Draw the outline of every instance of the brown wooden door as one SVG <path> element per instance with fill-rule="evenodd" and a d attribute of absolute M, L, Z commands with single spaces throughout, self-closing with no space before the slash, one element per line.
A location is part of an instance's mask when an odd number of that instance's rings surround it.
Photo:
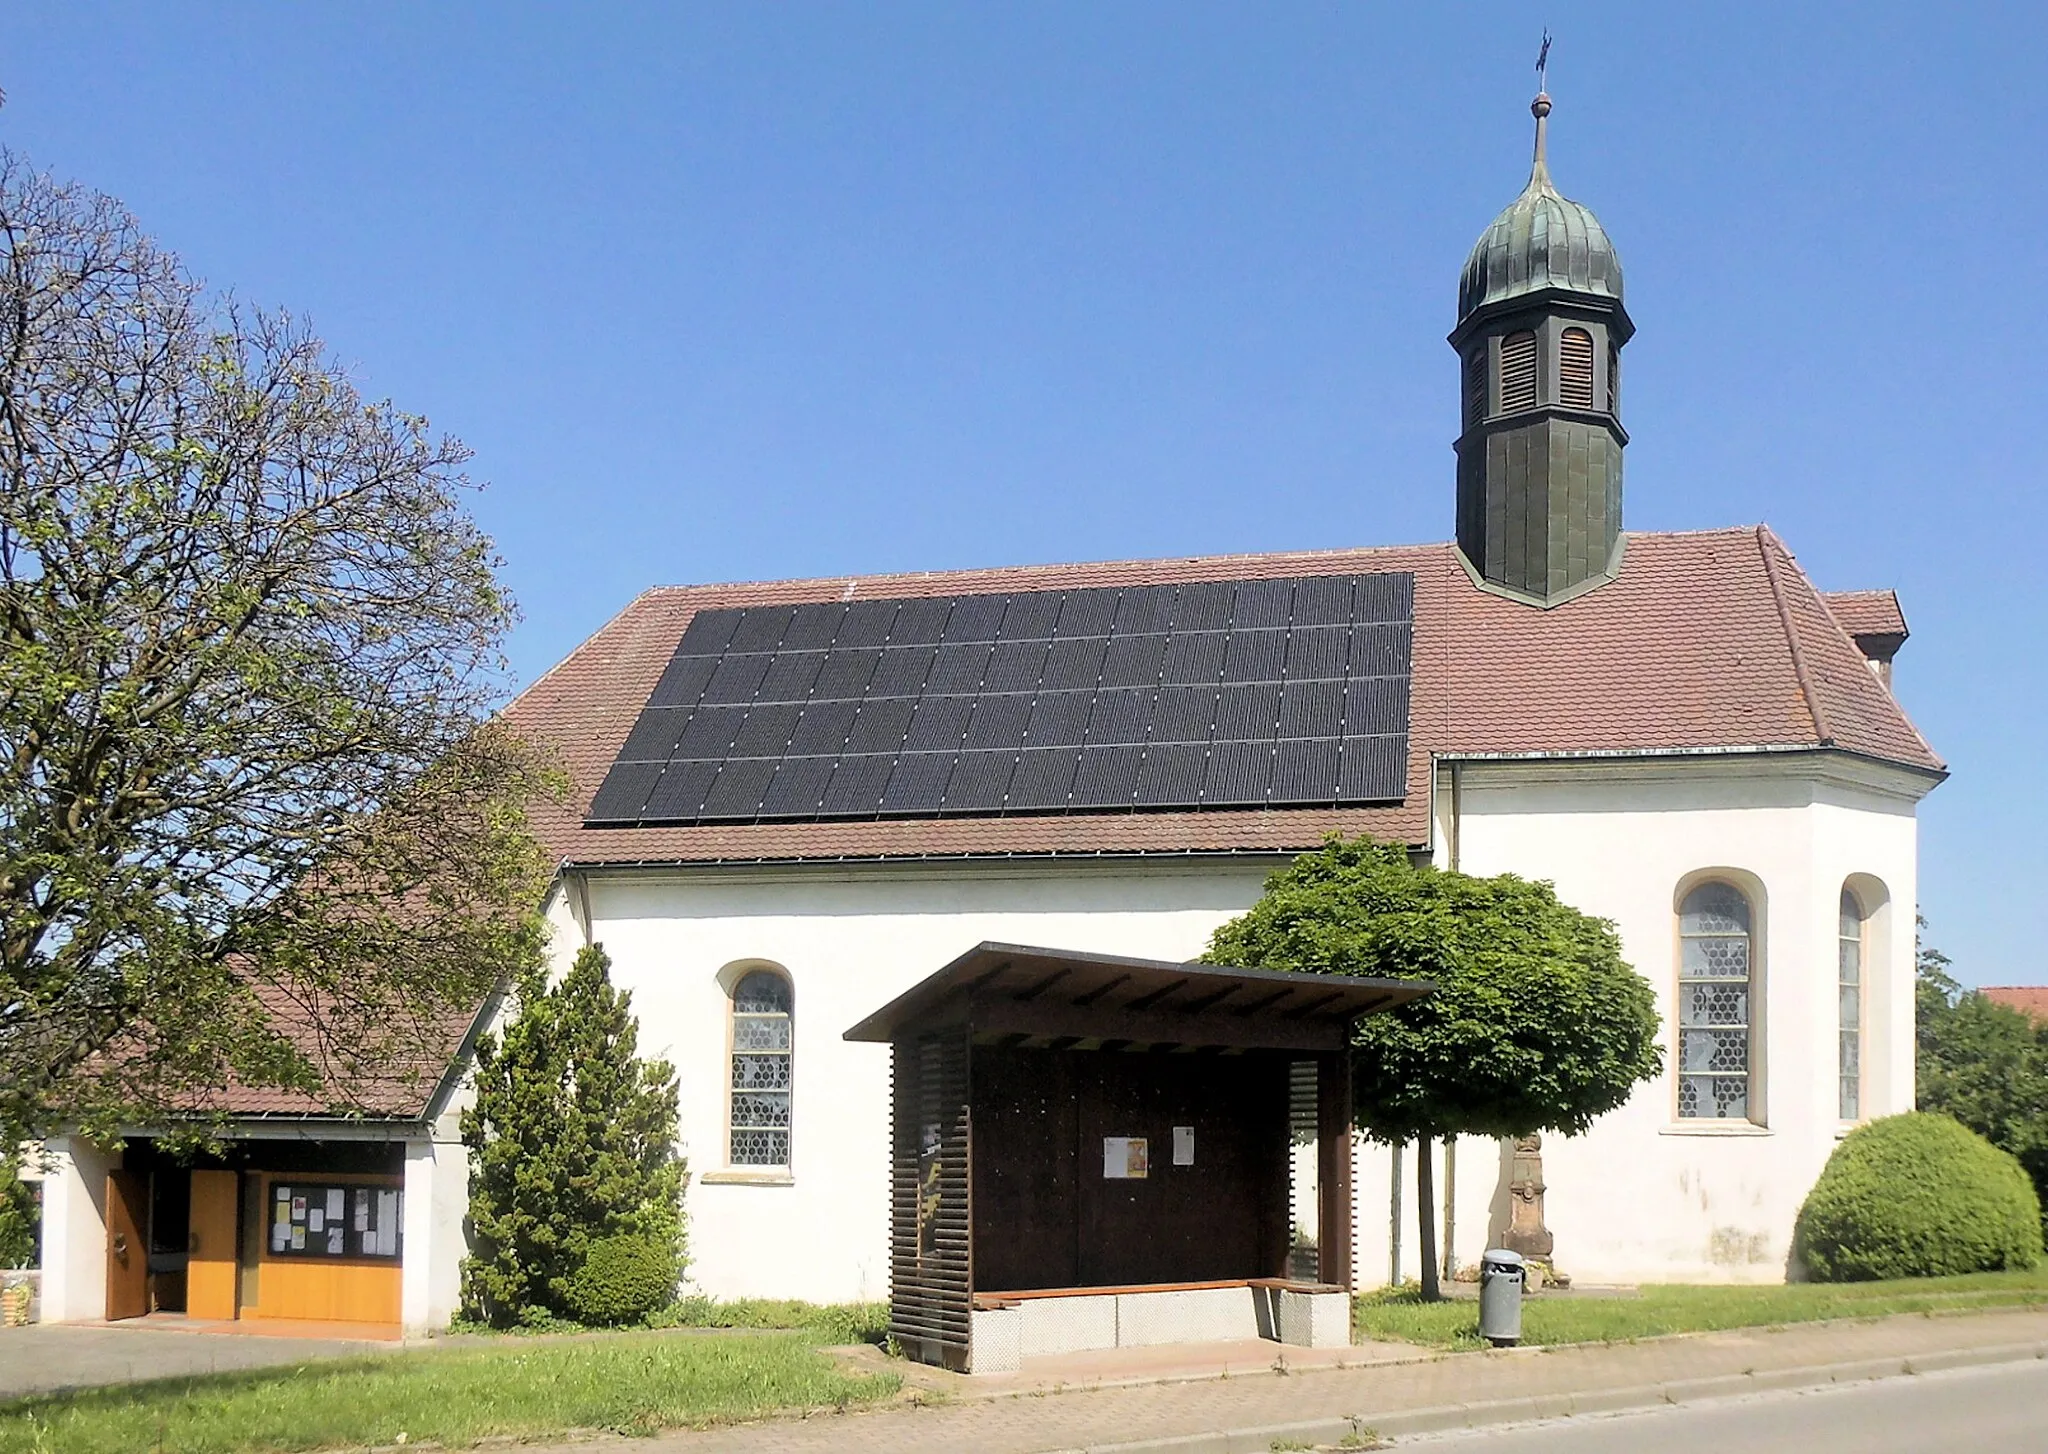
<path fill-rule="evenodd" d="M 230 1320 L 236 1316 L 237 1260 L 237 1176 L 233 1171 L 202 1170 L 191 1172 L 188 1279 L 186 1311 L 189 1317 Z"/>
<path fill-rule="evenodd" d="M 148 1193 L 147 1180 L 140 1172 L 118 1170 L 108 1173 L 106 1189 L 107 1272 L 106 1291 L 106 1318 L 111 1321 L 143 1316 L 148 1310 L 147 1238 L 144 1234 Z"/>

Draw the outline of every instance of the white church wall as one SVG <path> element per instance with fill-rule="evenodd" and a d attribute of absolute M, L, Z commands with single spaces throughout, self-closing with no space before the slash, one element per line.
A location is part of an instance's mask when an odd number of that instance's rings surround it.
<path fill-rule="evenodd" d="M 615 982 L 633 992 L 644 1054 L 666 1056 L 678 1067 L 683 1145 L 689 1161 L 690 1283 L 713 1296 L 787 1296 L 830 1301 L 886 1298 L 889 1047 L 844 1042 L 843 1031 L 974 944 L 994 940 L 1164 958 L 1199 955 L 1214 928 L 1256 900 L 1270 860 L 1204 860 L 1160 867 L 1118 863 L 593 874 L 587 885 L 594 936 L 611 954 Z M 749 961 L 777 965 L 792 977 L 795 1009 L 792 1164 L 787 1178 L 725 1165 L 728 1004 L 720 972 Z M 574 952 L 567 934 L 557 934 L 558 954 Z"/>

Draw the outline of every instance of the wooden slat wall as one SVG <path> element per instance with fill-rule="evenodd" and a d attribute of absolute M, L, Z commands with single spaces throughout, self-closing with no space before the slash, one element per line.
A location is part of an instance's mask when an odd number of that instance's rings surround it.
<path fill-rule="evenodd" d="M 969 1044 L 964 1030 L 899 1040 L 892 1045 L 891 1332 L 908 1357 L 962 1371 L 968 1366 L 972 1278 L 970 1185 Z"/>
<path fill-rule="evenodd" d="M 1592 337 L 1585 329 L 1567 328 L 1562 333 L 1560 343 L 1559 399 L 1565 407 L 1592 409 L 1594 396 L 1594 354 Z"/>

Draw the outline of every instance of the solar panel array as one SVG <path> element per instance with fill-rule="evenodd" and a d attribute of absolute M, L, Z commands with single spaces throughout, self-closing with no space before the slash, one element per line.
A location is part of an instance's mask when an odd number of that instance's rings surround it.
<path fill-rule="evenodd" d="M 1405 796 L 1413 576 L 1404 572 L 1283 579 L 758 606 L 697 612 L 594 800 L 586 821 L 593 826 L 1393 802 Z"/>

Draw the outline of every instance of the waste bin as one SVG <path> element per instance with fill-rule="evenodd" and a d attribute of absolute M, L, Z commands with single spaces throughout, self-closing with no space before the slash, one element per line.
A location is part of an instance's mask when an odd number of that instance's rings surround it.
<path fill-rule="evenodd" d="M 1515 1345 L 1520 1341 L 1522 1324 L 1522 1302 L 1526 1278 L 1524 1257 L 1508 1249 L 1490 1249 L 1484 1253 L 1481 1264 L 1479 1330 L 1482 1337 L 1495 1346 Z"/>

